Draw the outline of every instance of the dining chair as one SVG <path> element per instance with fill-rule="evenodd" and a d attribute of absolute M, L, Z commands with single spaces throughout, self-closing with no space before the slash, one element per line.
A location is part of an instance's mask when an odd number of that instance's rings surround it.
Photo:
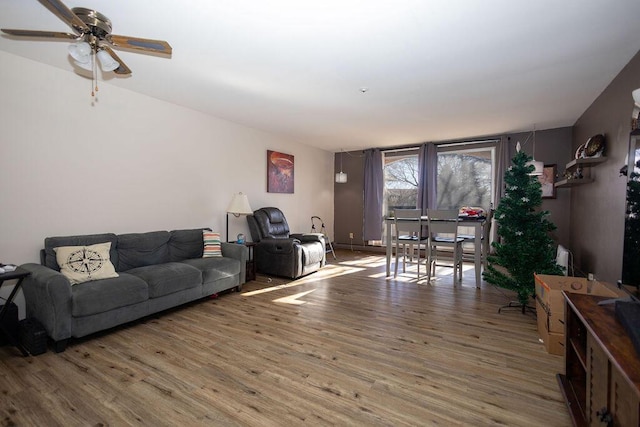
<path fill-rule="evenodd" d="M 483 230 L 481 238 L 481 261 L 483 268 L 487 268 L 487 257 L 490 253 L 491 244 L 490 240 L 493 218 L 495 209 L 489 209 L 486 214 L 485 223 L 481 230 Z M 463 244 L 463 261 L 468 262 L 475 262 L 475 235 L 460 234 L 458 235 L 464 239 Z"/>
<path fill-rule="evenodd" d="M 422 246 L 427 244 L 428 238 L 424 233 L 423 227 L 426 225 L 422 218 L 422 213 L 420 209 L 396 209 L 394 212 L 394 220 L 395 234 L 394 241 L 396 249 L 394 272 L 394 277 L 397 277 L 398 266 L 400 254 L 402 254 L 403 270 L 404 274 L 406 271 L 407 255 L 410 255 L 410 260 L 413 261 L 414 251 L 414 244 L 418 249 L 417 260 L 417 276 L 420 277 L 420 250 Z"/>
<path fill-rule="evenodd" d="M 459 211 L 455 209 L 440 210 L 434 209 L 427 209 L 427 216 L 428 234 L 427 257 L 428 279 L 430 280 L 432 275 L 435 275 L 435 266 L 448 266 L 453 268 L 453 280 L 455 285 L 462 277 L 462 243 L 464 239 L 458 235 Z M 440 263 L 446 260 L 447 264 Z"/>

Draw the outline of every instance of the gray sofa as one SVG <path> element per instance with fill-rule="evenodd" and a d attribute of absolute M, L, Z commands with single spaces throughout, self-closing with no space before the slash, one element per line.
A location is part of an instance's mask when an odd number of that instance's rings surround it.
<path fill-rule="evenodd" d="M 20 266 L 32 274 L 23 281 L 22 287 L 26 303 L 26 315 L 40 321 L 53 341 L 55 352 L 64 351 L 70 337 L 81 337 L 119 325 L 229 289 L 240 289 L 245 280 L 248 249 L 244 245 L 222 242 L 222 257 L 203 257 L 203 229 L 191 229 L 115 235 L 110 233 L 104 234 L 45 238 L 45 248 L 41 252 L 41 264 L 30 263 Z M 54 248 L 65 246 L 86 246 L 106 242 L 111 242 L 109 257 L 119 277 L 93 280 L 73 285 L 60 271 Z"/>

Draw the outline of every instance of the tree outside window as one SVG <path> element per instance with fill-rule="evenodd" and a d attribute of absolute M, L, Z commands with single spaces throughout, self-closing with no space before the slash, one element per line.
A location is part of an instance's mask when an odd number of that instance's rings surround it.
<path fill-rule="evenodd" d="M 437 208 L 442 209 L 457 209 L 463 206 L 478 206 L 487 210 L 491 207 L 492 195 L 492 149 L 487 149 L 467 152 L 447 152 L 438 154 L 437 191 Z"/>
<path fill-rule="evenodd" d="M 493 186 L 493 148 L 476 148 L 438 152 L 437 189 L 437 208 L 442 209 L 457 209 L 463 206 L 478 206 L 488 210 L 492 204 Z M 384 173 L 385 187 L 383 211 L 384 215 L 393 215 L 394 210 L 400 208 L 417 208 L 418 170 L 418 150 L 409 151 L 384 153 Z"/>
<path fill-rule="evenodd" d="M 393 215 L 394 209 L 411 209 L 416 208 L 417 202 L 418 174 L 418 158 L 417 153 L 413 153 L 400 156 L 385 156 L 384 176 L 385 182 L 384 205 L 383 209 L 386 215 Z"/>

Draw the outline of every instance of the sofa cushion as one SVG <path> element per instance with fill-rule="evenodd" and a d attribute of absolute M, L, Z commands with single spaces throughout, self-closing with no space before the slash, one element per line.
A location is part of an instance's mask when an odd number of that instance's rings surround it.
<path fill-rule="evenodd" d="M 170 231 L 169 250 L 169 261 L 173 262 L 194 258 L 201 258 L 203 255 L 203 228 L 196 229 L 176 230 Z"/>
<path fill-rule="evenodd" d="M 60 271 L 60 267 L 57 262 L 56 254 L 53 248 L 65 246 L 86 246 L 100 243 L 111 242 L 110 255 L 110 259 L 113 265 L 117 267 L 118 263 L 117 242 L 117 236 L 112 233 L 105 233 L 101 234 L 86 235 L 72 236 L 47 237 L 44 241 L 44 250 L 45 254 L 44 259 L 44 265 L 56 271 Z"/>
<path fill-rule="evenodd" d="M 56 253 L 57 262 L 63 275 L 68 278 L 72 285 L 92 280 L 104 279 L 109 278 L 118 277 L 114 267 L 110 260 L 110 252 L 111 242 L 107 242 L 88 246 L 65 246 L 53 248 Z"/>
<path fill-rule="evenodd" d="M 222 257 L 213 257 L 209 258 L 202 258 L 185 260 L 181 262 L 197 269 L 202 272 L 202 283 L 208 283 L 213 282 L 221 278 L 231 277 L 240 273 L 242 267 L 240 261 L 235 259 Z"/>
<path fill-rule="evenodd" d="M 203 258 L 214 257 L 222 257 L 220 235 L 219 233 L 207 230 L 203 230 Z"/>
<path fill-rule="evenodd" d="M 156 231 L 154 232 L 123 234 L 117 236 L 119 261 L 117 271 L 126 271 L 134 268 L 164 263 L 169 261 L 169 249 L 168 245 L 170 234 L 168 231 Z"/>
<path fill-rule="evenodd" d="M 119 277 L 90 281 L 79 284 L 72 287 L 72 316 L 77 317 L 91 315 L 106 312 L 111 310 L 145 301 L 148 299 L 148 288 L 146 283 L 138 277 L 125 273 L 120 273 Z"/>
<path fill-rule="evenodd" d="M 143 280 L 147 283 L 149 292 L 149 298 L 155 298 L 202 285 L 202 273 L 198 269 L 180 262 L 170 262 L 151 266 L 139 267 L 126 272 Z"/>

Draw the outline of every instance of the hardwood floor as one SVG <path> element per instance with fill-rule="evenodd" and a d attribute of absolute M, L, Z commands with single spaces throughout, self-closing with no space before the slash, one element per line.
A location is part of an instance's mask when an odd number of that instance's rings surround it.
<path fill-rule="evenodd" d="M 454 425 L 565 426 L 572 425 L 554 375 L 563 369 L 562 357 L 547 354 L 538 339 L 535 316 L 515 310 L 497 313 L 499 307 L 507 303 L 512 294 L 487 284 L 476 290 L 473 270 L 469 265 L 461 285 L 452 286 L 451 269 L 442 269 L 443 276 L 431 284 L 411 279 L 409 274 L 386 280 L 384 255 L 340 250 L 325 269 L 300 280 L 290 281 L 262 276 L 244 286 L 242 293 L 230 293 L 195 303 L 86 339 L 73 341 L 65 352 L 22 358 L 16 348 L 0 347 L 0 426 L 95 426 L 102 425 L 191 426 L 200 425 L 245 426 L 323 425 L 448 426 Z"/>

